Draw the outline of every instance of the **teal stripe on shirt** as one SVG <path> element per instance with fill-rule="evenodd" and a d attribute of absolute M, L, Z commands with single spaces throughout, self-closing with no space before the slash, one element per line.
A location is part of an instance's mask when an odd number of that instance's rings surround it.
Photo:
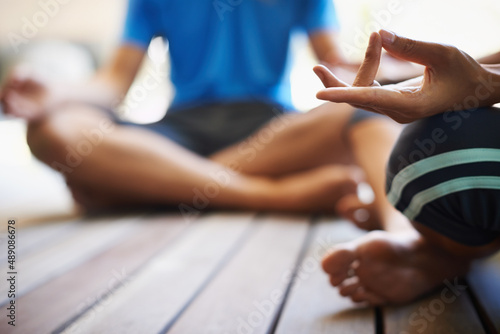
<path fill-rule="evenodd" d="M 462 164 L 481 162 L 500 162 L 500 149 L 484 148 L 473 148 L 453 151 L 444 153 L 421 160 L 402 169 L 394 178 L 387 196 L 390 203 L 395 206 L 399 201 L 404 187 L 411 182 L 421 176 L 428 173 L 439 169 Z"/>
<path fill-rule="evenodd" d="M 437 199 L 456 192 L 472 189 L 489 189 L 500 190 L 500 177 L 492 176 L 474 176 L 470 177 L 466 177 L 453 179 L 439 184 L 418 193 L 413 197 L 408 207 L 404 211 L 403 213 L 408 219 L 413 220 L 418 216 L 425 205 Z"/>

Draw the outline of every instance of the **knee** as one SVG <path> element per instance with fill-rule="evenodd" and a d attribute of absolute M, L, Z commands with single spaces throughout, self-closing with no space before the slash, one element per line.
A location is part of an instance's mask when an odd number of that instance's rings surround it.
<path fill-rule="evenodd" d="M 500 110 L 495 108 L 484 108 L 472 111 L 449 112 L 437 115 L 411 123 L 403 130 L 391 154 L 388 167 L 388 178 L 392 177 L 404 169 L 418 162 L 446 153 L 463 150 L 473 150 L 478 148 L 493 149 L 500 149 L 500 133 L 497 129 L 500 122 Z"/>
<path fill-rule="evenodd" d="M 63 149 L 70 140 L 65 132 L 61 130 L 61 125 L 57 118 L 58 117 L 51 116 L 39 121 L 29 123 L 27 129 L 27 143 L 33 155 L 42 161 L 47 163 L 51 160 L 55 159 L 63 153 Z M 68 126 L 72 126 L 69 123 Z"/>
<path fill-rule="evenodd" d="M 468 114 L 460 113 L 444 114 L 438 115 L 412 123 L 405 128 L 393 150 L 387 169 L 387 184 L 388 200 L 409 219 L 429 227 L 457 242 L 472 246 L 482 245 L 498 237 L 500 230 L 500 212 L 497 204 L 500 197 L 500 135 L 496 128 L 500 122 L 500 113 L 492 107 L 473 111 Z M 449 120 L 469 115 L 460 126 Z"/>
<path fill-rule="evenodd" d="M 58 164 L 78 156 L 82 156 L 90 154 L 94 147 L 102 142 L 104 135 L 114 129 L 114 123 L 107 115 L 89 110 L 72 109 L 55 112 L 41 121 L 30 123 L 27 130 L 27 142 L 34 156 L 53 167 L 53 164 Z"/>

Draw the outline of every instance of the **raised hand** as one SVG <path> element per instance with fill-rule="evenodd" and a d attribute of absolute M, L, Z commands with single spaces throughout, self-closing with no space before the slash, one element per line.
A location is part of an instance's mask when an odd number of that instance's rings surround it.
<path fill-rule="evenodd" d="M 407 123 L 442 112 L 456 110 L 468 109 L 472 107 L 490 106 L 500 100 L 500 76 L 479 65 L 476 61 L 464 52 L 452 46 L 413 40 L 398 36 L 389 31 L 381 30 L 379 34 L 373 33 L 371 37 L 364 61 L 352 87 L 336 77 L 326 68 L 322 66 L 316 66 L 314 70 L 327 88 L 317 93 L 317 98 L 334 102 L 345 102 L 357 107 L 386 115 L 401 123 Z M 393 85 L 380 86 L 374 80 L 379 64 L 382 46 L 390 54 L 395 57 L 420 64 L 426 66 L 424 76 Z"/>

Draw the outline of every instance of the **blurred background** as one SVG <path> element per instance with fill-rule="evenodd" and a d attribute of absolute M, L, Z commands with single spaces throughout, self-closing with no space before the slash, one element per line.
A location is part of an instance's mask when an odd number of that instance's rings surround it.
<path fill-rule="evenodd" d="M 105 61 L 119 42 L 127 0 L 0 0 L 0 82 L 4 80 L 14 64 L 26 63 L 41 72 L 50 74 L 53 80 L 80 82 L 91 76 L 96 68 Z M 369 33 L 382 28 L 387 28 L 409 37 L 456 45 L 476 58 L 500 50 L 500 1 L 496 0 L 385 0 L 335 0 L 341 26 L 341 46 L 345 54 L 353 60 L 362 59 Z M 25 123 L 21 120 L 9 119 L 0 115 L 0 222 L 12 216 L 28 224 L 49 219 L 63 218 L 77 214 L 62 177 L 37 161 L 30 153 L 25 140 Z M 294 65 L 292 73 L 292 94 L 294 103 L 299 110 L 305 111 L 319 104 L 314 95 L 322 86 L 311 70 L 316 63 L 304 36 L 299 35 L 293 41 Z M 130 120 L 141 123 L 151 122 L 160 119 L 166 111 L 172 94 L 170 85 L 165 77 L 164 82 L 141 99 L 131 102 L 129 96 L 123 103 L 121 110 L 123 115 Z M 152 42 L 136 84 L 152 69 L 169 72 L 169 64 L 167 55 L 168 45 L 159 38 Z"/>

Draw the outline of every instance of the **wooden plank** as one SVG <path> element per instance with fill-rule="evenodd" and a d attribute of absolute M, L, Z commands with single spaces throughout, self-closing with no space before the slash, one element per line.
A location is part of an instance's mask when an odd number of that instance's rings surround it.
<path fill-rule="evenodd" d="M 477 334 L 485 333 L 469 295 L 466 289 L 462 288 L 462 284 L 455 280 L 447 280 L 445 284 L 434 293 L 411 304 L 405 306 L 387 307 L 383 310 L 384 316 L 384 323 L 385 333 L 418 334 L 450 333 L 457 334 L 468 334 L 472 333 Z"/>
<path fill-rule="evenodd" d="M 357 228 L 350 222 L 342 220 L 323 219 L 314 226 L 311 241 L 298 269 L 296 279 L 278 322 L 275 333 L 279 334 L 298 333 L 312 333 L 316 334 L 325 333 L 344 333 L 348 334 L 355 333 L 375 333 L 374 311 L 370 308 L 359 308 L 347 298 L 340 296 L 335 288 L 329 284 L 328 277 L 322 270 L 320 263 L 323 256 L 330 247 L 338 243 L 348 241 L 365 233 Z"/>
<path fill-rule="evenodd" d="M 50 333 L 63 326 L 67 322 L 85 311 L 96 312 L 92 307 L 120 285 L 126 283 L 135 272 L 184 230 L 187 226 L 180 215 L 169 215 L 171 216 L 149 217 L 140 222 L 141 228 L 135 233 L 126 237 L 122 242 L 66 273 L 58 277 L 20 298 L 16 302 L 19 312 L 15 329 L 8 326 L 6 322 L 0 322 L 0 333 L 7 333 L 10 329 L 10 333 Z M 2 318 L 6 318 L 6 311 L 5 306 L 2 310 Z"/>
<path fill-rule="evenodd" d="M 67 328 L 63 333 L 158 333 L 166 324 L 175 319 L 178 315 L 203 288 L 212 277 L 245 239 L 248 230 L 255 214 L 242 213 L 238 214 L 224 214 L 220 213 L 203 217 L 190 224 L 189 230 L 185 233 L 154 259 L 134 277 L 108 297 L 103 300 L 94 307 L 95 312 L 87 312 Z"/>
<path fill-rule="evenodd" d="M 475 263 L 467 279 L 473 292 L 476 297 L 480 307 L 480 312 L 483 312 L 487 319 L 485 322 L 490 331 L 500 333 L 500 251 L 489 259 Z"/>
<path fill-rule="evenodd" d="M 170 334 L 182 333 L 267 333 L 272 325 L 287 290 L 303 244 L 309 228 L 309 217 L 268 215 L 257 220 L 256 227 L 243 247 L 236 253 L 225 267 L 188 308 L 171 328 L 165 327 L 162 333 L 166 331 Z"/>
<path fill-rule="evenodd" d="M 18 275 L 16 295 L 18 298 L 27 292 L 41 284 L 75 267 L 104 250 L 110 247 L 126 235 L 139 228 L 138 217 L 128 217 L 114 220 L 105 219 L 92 221 L 80 222 L 77 230 L 71 236 L 50 244 L 49 246 L 39 251 L 31 253 L 25 257 L 18 257 L 16 269 Z M 7 297 L 8 285 L 3 283 L 0 287 L 0 306 L 5 304 L 8 300 Z M 8 273 L 7 266 L 3 266 L 0 270 L 2 272 Z"/>

